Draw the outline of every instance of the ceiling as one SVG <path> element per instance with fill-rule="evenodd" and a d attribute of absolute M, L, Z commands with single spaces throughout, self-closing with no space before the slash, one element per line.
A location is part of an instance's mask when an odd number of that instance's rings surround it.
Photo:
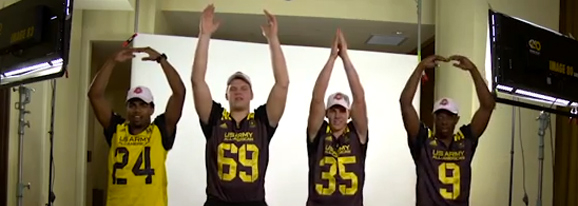
<path fill-rule="evenodd" d="M 285 16 L 277 16 L 279 24 L 279 35 L 283 45 L 298 45 L 324 47 L 329 46 L 338 27 L 344 31 L 350 49 L 396 53 L 409 53 L 417 48 L 417 24 L 390 22 L 369 21 L 345 19 L 305 17 Z M 219 29 L 212 38 L 252 42 L 266 43 L 265 39 L 261 34 L 260 25 L 264 23 L 265 19 L 263 15 L 220 13 L 216 17 L 222 22 Z M 163 11 L 170 33 L 160 33 L 158 34 L 195 37 L 198 33 L 199 12 Z M 121 41 L 94 41 L 92 45 L 93 62 L 100 67 L 105 59 L 117 51 L 122 43 Z M 397 46 L 377 45 L 370 45 L 365 43 L 373 35 L 403 36 L 407 38 Z M 422 25 L 422 43 L 427 42 L 433 38 L 435 31 L 434 25 Z M 118 65 L 116 73 L 122 76 L 130 75 L 130 64 Z"/>
<path fill-rule="evenodd" d="M 347 39 L 349 48 L 359 50 L 378 51 L 396 53 L 408 53 L 417 48 L 417 24 L 392 22 L 370 21 L 346 19 L 286 16 L 277 16 L 279 27 L 279 34 L 282 44 L 289 45 L 299 45 L 325 47 L 330 45 L 337 28 L 341 28 L 344 32 Z M 218 13 L 217 18 L 221 21 L 221 25 L 219 29 L 212 38 L 252 42 L 266 43 L 265 39 L 261 34 L 260 25 L 265 23 L 265 19 L 264 15 L 246 14 Z M 196 37 L 199 29 L 198 24 L 200 17 L 200 12 L 166 11 L 162 11 L 171 33 L 162 33 L 160 34 L 194 37 Z M 366 44 L 367 40 L 373 35 L 402 36 L 407 38 L 397 46 L 377 45 L 372 45 Z M 433 37 L 435 32 L 435 25 L 422 25 L 422 43 Z"/>
<path fill-rule="evenodd" d="M 417 48 L 417 24 L 392 22 L 369 21 L 345 19 L 285 16 L 276 16 L 279 23 L 279 34 L 282 44 L 287 45 L 298 45 L 322 47 L 327 47 L 330 45 L 337 28 L 341 28 L 347 39 L 349 48 L 357 50 L 375 51 L 406 54 L 411 52 Z M 218 39 L 235 40 L 240 41 L 266 43 L 266 39 L 261 34 L 260 25 L 264 23 L 265 19 L 263 15 L 245 14 L 220 13 L 216 16 L 221 22 L 220 28 L 212 37 Z M 198 33 L 198 23 L 200 19 L 200 12 L 163 11 L 170 33 L 158 33 L 160 34 L 181 36 L 196 37 Z M 381 45 L 371 45 L 366 43 L 372 35 L 402 36 L 407 38 L 397 46 Z M 109 55 L 118 49 L 119 42 L 103 41 L 93 42 L 93 52 L 98 56 L 105 55 Z M 422 25 L 422 44 L 433 38 L 435 31 L 434 25 Z"/>
<path fill-rule="evenodd" d="M 370 21 L 343 19 L 284 16 L 283 16 L 277 16 L 279 24 L 279 35 L 283 45 L 299 45 L 323 47 L 329 46 L 338 26 L 344 31 L 350 49 L 396 53 L 409 53 L 417 48 L 417 24 L 389 22 Z M 265 38 L 261 35 L 260 26 L 266 21 L 262 15 L 221 13 L 216 16 L 222 22 L 218 31 L 214 34 L 212 38 L 252 42 L 266 43 Z M 189 12 L 165 11 L 164 14 L 171 33 L 159 33 L 159 34 L 194 37 L 198 35 L 198 25 L 200 13 L 196 12 Z M 117 51 L 123 41 L 92 41 L 93 72 L 98 70 L 105 60 Z M 397 46 L 373 45 L 365 44 L 372 34 L 378 35 L 403 36 L 407 38 Z M 120 79 L 130 78 L 130 63 L 116 65 L 114 77 Z M 433 38 L 435 30 L 434 25 L 422 25 L 422 43 L 427 42 Z M 121 88 L 128 87 L 124 81 L 111 81 L 109 87 L 114 88 Z"/>
<path fill-rule="evenodd" d="M 129 0 L 74 0 L 74 9 L 93 10 L 97 10 L 128 11 L 132 11 L 134 10 L 133 6 Z"/>

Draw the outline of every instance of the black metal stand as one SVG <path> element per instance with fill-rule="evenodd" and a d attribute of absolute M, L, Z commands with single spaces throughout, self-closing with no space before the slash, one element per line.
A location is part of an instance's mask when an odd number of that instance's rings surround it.
<path fill-rule="evenodd" d="M 18 150 L 19 155 L 18 158 L 18 173 L 17 196 L 17 206 L 23 206 L 24 189 L 30 189 L 31 183 L 23 183 L 23 166 L 24 144 L 23 140 L 24 140 L 25 127 L 30 127 L 29 121 L 25 120 L 25 115 L 30 113 L 30 111 L 26 110 L 26 105 L 31 102 L 31 97 L 30 93 L 34 91 L 34 90 L 25 86 L 21 85 L 18 87 L 13 89 L 13 91 L 18 91 L 20 96 L 19 101 L 15 105 L 16 109 L 19 110 L 19 126 L 18 135 L 19 133 Z"/>
<path fill-rule="evenodd" d="M 514 165 L 514 161 L 515 141 L 515 136 L 516 114 L 516 107 L 512 106 L 512 123 L 511 142 L 510 158 L 510 162 L 509 191 L 509 206 L 512 206 L 513 185 L 513 179 Z"/>
<path fill-rule="evenodd" d="M 544 148 L 544 138 L 546 129 L 549 127 L 550 123 L 550 114 L 543 111 L 542 111 L 539 116 L 537 120 L 539 121 L 539 133 L 538 131 L 539 139 L 539 153 L 538 157 L 539 163 L 538 186 L 537 199 L 536 206 L 541 206 L 542 204 L 542 192 L 543 174 L 543 170 Z"/>
<path fill-rule="evenodd" d="M 55 111 L 56 89 L 56 79 L 51 79 L 52 89 L 51 111 L 51 117 L 49 135 L 50 142 L 49 167 L 50 171 L 49 172 L 49 179 L 48 198 L 48 202 L 45 206 L 52 206 L 54 201 L 55 201 L 55 195 L 53 191 L 54 183 L 54 162 L 53 151 L 54 143 L 53 145 L 54 133 L 54 127 Z"/>

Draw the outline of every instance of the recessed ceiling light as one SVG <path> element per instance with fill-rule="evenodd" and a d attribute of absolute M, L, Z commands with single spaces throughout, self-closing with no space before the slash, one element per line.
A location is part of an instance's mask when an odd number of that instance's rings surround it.
<path fill-rule="evenodd" d="M 379 45 L 397 46 L 401 44 L 402 42 L 406 40 L 406 37 L 402 36 L 398 36 L 392 35 L 393 36 L 377 35 L 373 35 L 367 40 L 366 44 Z"/>

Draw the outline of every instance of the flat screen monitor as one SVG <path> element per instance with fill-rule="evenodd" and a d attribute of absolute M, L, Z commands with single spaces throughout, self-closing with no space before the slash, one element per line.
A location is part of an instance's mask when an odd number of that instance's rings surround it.
<path fill-rule="evenodd" d="M 72 16 L 72 0 L 21 0 L 0 10 L 0 87 L 7 87 L 21 84 L 25 84 L 44 80 L 63 76 L 67 68 L 70 44 Z"/>

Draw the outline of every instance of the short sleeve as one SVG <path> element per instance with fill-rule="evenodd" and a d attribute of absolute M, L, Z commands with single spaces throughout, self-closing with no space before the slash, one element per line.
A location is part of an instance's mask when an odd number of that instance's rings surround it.
<path fill-rule="evenodd" d="M 175 126 L 175 130 L 172 134 L 168 134 L 167 128 L 166 125 L 166 117 L 164 113 L 155 118 L 154 123 L 158 128 L 161 134 L 162 142 L 163 146 L 167 151 L 171 149 L 173 147 L 176 135 L 177 128 Z"/>
<path fill-rule="evenodd" d="M 259 106 L 255 111 L 255 118 L 259 119 L 260 122 L 266 127 L 268 140 L 270 141 L 274 135 L 275 132 L 278 126 L 278 124 L 274 127 L 270 126 L 267 113 L 266 104 Z"/>
<path fill-rule="evenodd" d="M 320 138 L 322 134 L 325 134 L 326 129 L 328 125 L 328 121 L 324 120 L 320 127 L 317 131 L 318 131 L 312 141 L 310 141 L 311 138 L 309 137 L 308 130 L 305 131 L 307 137 L 306 142 L 307 142 L 307 146 L 308 154 L 312 154 L 315 153 L 315 149 L 316 150 L 321 138 Z"/>
<path fill-rule="evenodd" d="M 478 141 L 478 137 L 474 136 L 472 130 L 471 126 L 472 125 L 468 124 L 460 127 L 460 132 L 463 134 L 464 138 L 472 142 L 472 146 L 475 148 L 477 147 Z"/>
<path fill-rule="evenodd" d="M 464 136 L 464 138 L 469 139 L 476 139 L 478 138 L 474 136 L 472 131 L 471 124 L 466 124 L 468 125 L 464 125 L 460 127 L 460 130 Z"/>
<path fill-rule="evenodd" d="M 122 124 L 126 121 L 124 118 L 117 114 L 113 112 L 112 113 L 111 118 L 109 122 L 110 122 L 108 128 L 103 128 L 104 130 L 104 135 L 107 142 L 110 147 L 111 143 L 111 142 L 114 135 L 116 133 L 117 125 Z"/>
<path fill-rule="evenodd" d="M 366 152 L 367 154 L 367 145 L 369 141 L 368 135 L 369 131 L 368 131 L 366 135 L 366 139 L 367 137 L 365 144 L 361 144 L 361 142 L 360 141 L 361 150 L 365 156 Z M 358 134 L 357 128 L 356 128 L 354 123 L 352 122 L 354 121 L 350 121 L 348 124 L 349 129 L 350 128 L 352 132 L 355 132 L 355 134 Z"/>
<path fill-rule="evenodd" d="M 217 103 L 218 102 L 213 101 L 210 115 L 209 120 L 206 125 L 201 119 L 199 119 L 201 126 L 203 132 L 206 139 L 208 139 L 212 136 L 213 128 L 221 117 L 224 110 L 224 109 L 221 104 Z"/>
<path fill-rule="evenodd" d="M 429 132 L 430 130 L 424 123 L 420 123 L 420 126 L 419 131 L 417 137 L 414 138 L 408 137 L 408 145 L 410 149 L 412 156 L 414 160 L 418 157 L 424 142 L 426 141 L 429 136 Z"/>

